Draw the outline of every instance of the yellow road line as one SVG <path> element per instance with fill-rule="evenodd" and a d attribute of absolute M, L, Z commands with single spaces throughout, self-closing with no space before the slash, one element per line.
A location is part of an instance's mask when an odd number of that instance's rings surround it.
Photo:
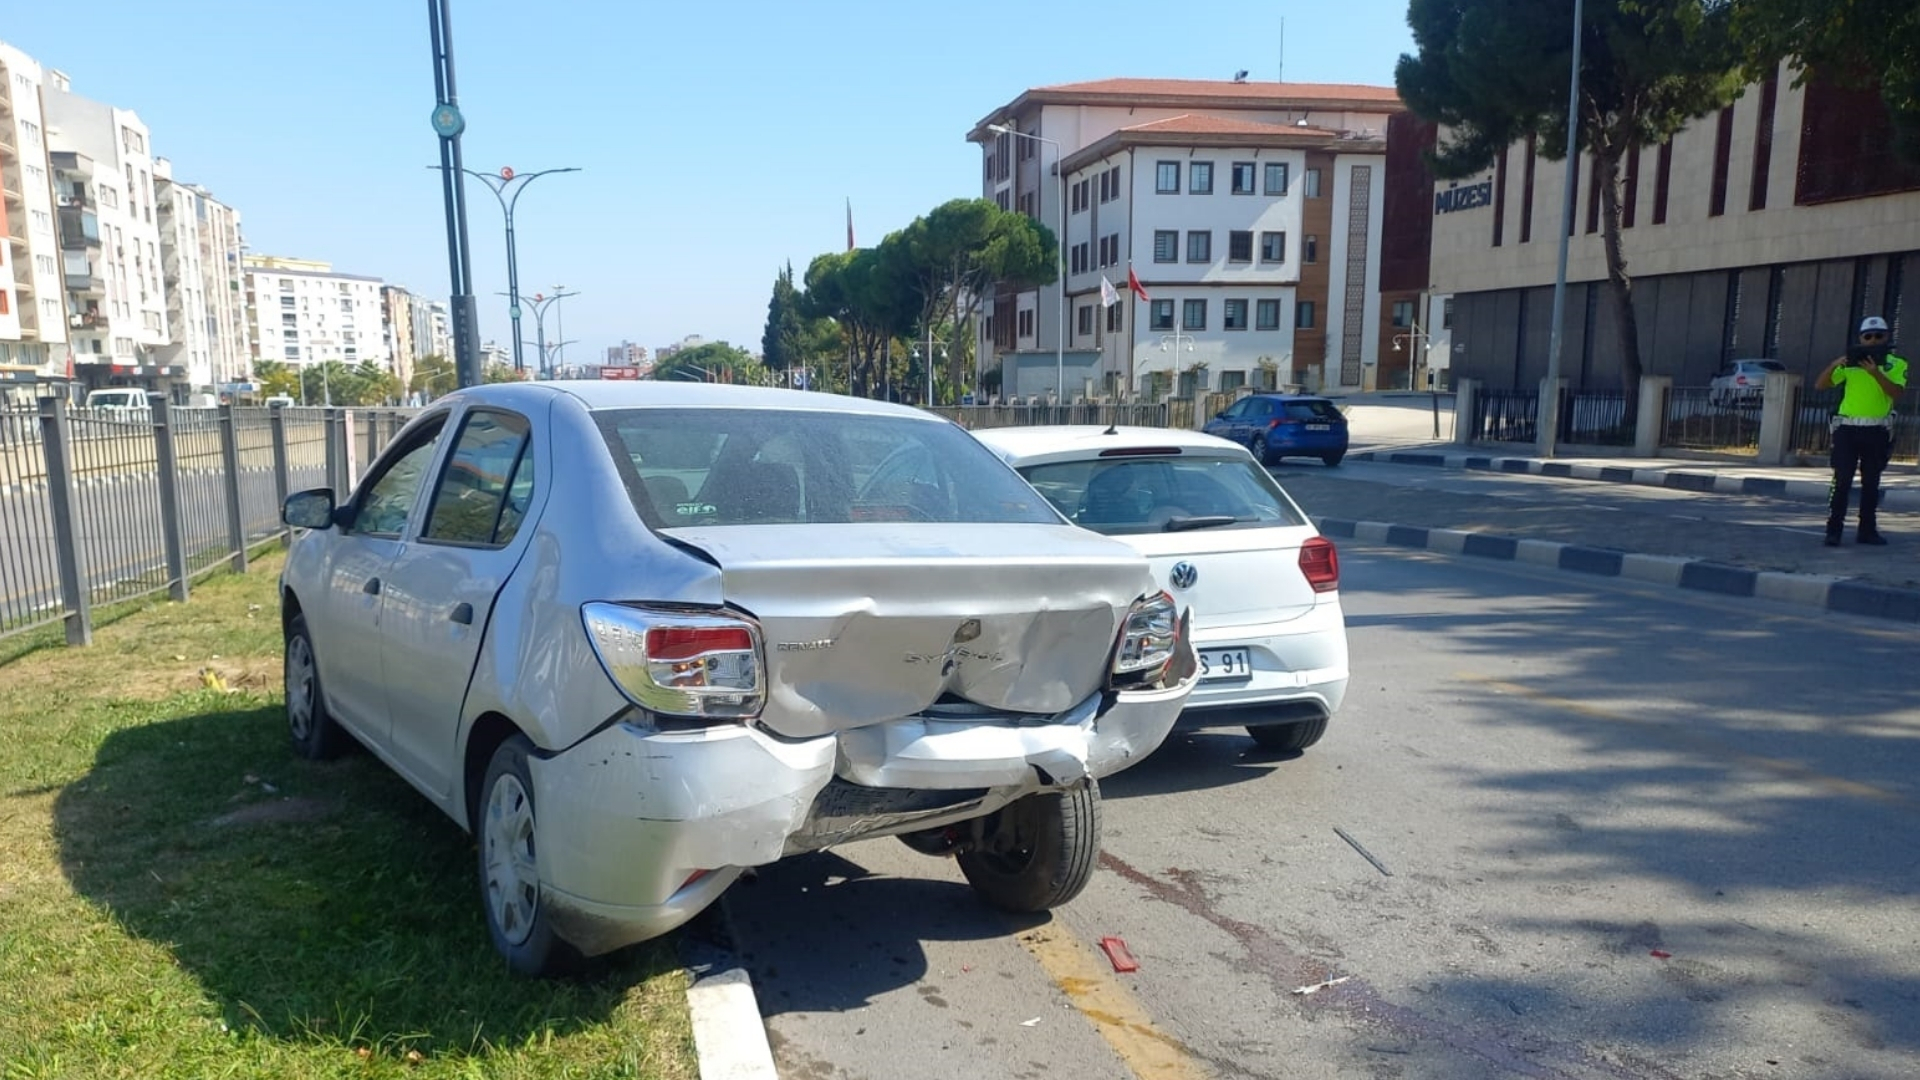
<path fill-rule="evenodd" d="M 1824 773 L 1797 761 L 1751 754 L 1738 750 L 1725 741 L 1697 734 L 1661 719 L 1617 713 L 1590 704 L 1551 695 L 1517 683 L 1465 671 L 1457 676 L 1463 681 L 1480 684 L 1491 689 L 1596 720 L 1632 725 L 1653 733 L 1661 741 L 1687 749 L 1706 752 L 1719 759 L 1808 784 L 1829 793 L 1907 810 L 1920 810 L 1920 801 L 1887 788 Z"/>
<path fill-rule="evenodd" d="M 1156 1026 L 1142 1005 L 1095 951 L 1075 938 L 1057 923 L 1018 934 L 1018 939 L 1082 1016 L 1086 1017 L 1134 1075 L 1145 1080 L 1204 1080 L 1209 1075 L 1198 1066 L 1189 1050 L 1175 1037 Z"/>

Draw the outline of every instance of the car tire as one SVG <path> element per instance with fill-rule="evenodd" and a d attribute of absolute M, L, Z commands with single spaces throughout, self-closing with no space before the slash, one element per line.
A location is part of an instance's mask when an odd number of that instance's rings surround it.
<path fill-rule="evenodd" d="M 1261 749 L 1276 752 L 1294 752 L 1303 751 L 1317 743 L 1324 736 L 1329 720 L 1324 716 L 1311 720 L 1282 724 L 1250 726 L 1247 730 L 1249 735 Z"/>
<path fill-rule="evenodd" d="M 533 746 L 524 735 L 515 735 L 493 753 L 479 790 L 478 812 L 474 824 L 481 901 L 492 943 L 516 974 L 533 977 L 550 977 L 575 971 L 582 961 L 579 952 L 555 934 L 543 898 L 539 876 L 534 795 L 527 761 Z"/>
<path fill-rule="evenodd" d="M 1322 455 L 1322 460 L 1327 467 L 1336 467 L 1340 465 L 1344 457 L 1344 451 L 1339 451 L 1327 453 Z"/>
<path fill-rule="evenodd" d="M 1253 455 L 1262 466 L 1269 466 L 1274 464 L 1264 435 L 1255 435 L 1250 445 L 1250 449 Z"/>
<path fill-rule="evenodd" d="M 956 860 L 969 883 L 986 902 L 1004 910 L 1026 913 L 1046 911 L 1073 900 L 1090 881 L 1099 855 L 1102 812 L 1098 783 L 1093 780 L 1059 793 L 1039 793 L 1020 798 L 991 816 L 987 847 L 961 853 Z"/>
<path fill-rule="evenodd" d="M 285 632 L 284 661 L 285 704 L 290 742 L 295 753 L 309 760 L 327 760 L 338 756 L 350 746 L 351 737 L 336 723 L 327 710 L 315 653 L 304 615 L 300 613 L 290 621 Z"/>

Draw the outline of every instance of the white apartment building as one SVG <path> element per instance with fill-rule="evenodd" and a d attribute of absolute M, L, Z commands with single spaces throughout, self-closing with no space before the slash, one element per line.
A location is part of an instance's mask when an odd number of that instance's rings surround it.
<path fill-rule="evenodd" d="M 158 350 L 163 366 L 185 368 L 187 382 L 195 389 L 212 393 L 218 385 L 245 382 L 250 371 L 249 324 L 241 262 L 243 255 L 239 213 L 214 198 L 206 189 L 173 180 L 170 161 L 162 157 L 154 162 L 158 223 L 160 227 L 163 282 L 167 295 L 169 343 Z"/>
<path fill-rule="evenodd" d="M 1362 388 L 1382 345 L 1379 283 L 1387 121 L 1404 109 L 1391 87 L 1144 79 L 1112 79 L 1032 89 L 981 119 L 968 138 L 982 145 L 984 197 L 1034 217 L 1062 237 L 1067 264 L 1065 341 L 1056 338 L 1056 286 L 1021 292 L 1003 289 L 987 300 L 978 355 L 999 361 L 1008 379 L 1004 392 L 1021 395 L 1053 392 L 1058 350 L 1065 352 L 1067 394 L 1180 391 L 1294 382 L 1313 388 Z M 1144 303 L 1128 292 L 1129 266 L 1151 299 Z M 1102 306 L 1102 278 L 1118 289 L 1120 304 Z"/>
<path fill-rule="evenodd" d="M 414 331 L 415 322 L 414 311 L 419 302 L 408 290 L 396 285 L 383 285 L 380 291 L 384 342 L 391 360 L 391 369 L 404 386 L 410 385 L 416 362 L 422 357 Z"/>
<path fill-rule="evenodd" d="M 438 356 L 451 361 L 455 360 L 451 338 L 449 307 L 445 301 L 428 301 L 415 298 L 411 310 L 413 340 L 420 356 Z"/>
<path fill-rule="evenodd" d="M 63 73 L 49 70 L 44 90 L 47 136 L 61 218 L 63 265 L 69 313 L 79 317 L 69 326 L 75 377 L 89 388 L 113 384 L 142 385 L 158 390 L 186 377 L 185 368 L 162 364 L 160 348 L 170 343 L 149 132 L 135 113 L 73 94 Z"/>
<path fill-rule="evenodd" d="M 336 361 L 353 367 L 370 360 L 391 369 L 392 363 L 383 329 L 382 282 L 377 278 L 335 273 L 329 263 L 270 256 L 247 256 L 244 260 L 247 301 L 252 315 L 251 354 L 255 360 L 269 360 L 300 366 Z"/>
<path fill-rule="evenodd" d="M 47 122 L 43 105 L 43 71 L 37 62 L 19 50 L 0 41 L 0 388 L 14 386 L 20 391 L 6 400 L 31 398 L 40 379 L 64 375 L 68 322 L 62 294 L 61 245 L 56 229 L 56 205 L 46 135 Z"/>

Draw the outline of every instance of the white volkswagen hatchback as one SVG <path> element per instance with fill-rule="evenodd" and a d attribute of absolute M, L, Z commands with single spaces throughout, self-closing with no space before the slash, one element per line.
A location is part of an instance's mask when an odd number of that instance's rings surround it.
<path fill-rule="evenodd" d="M 1081 527 L 1125 541 L 1149 559 L 1158 582 L 1193 612 L 1194 642 L 1199 651 L 1201 679 L 1177 725 L 1183 727 L 1244 726 L 1262 748 L 1301 751 L 1318 741 L 1342 703 L 1349 679 L 1347 639 L 1339 594 L 1338 554 L 1283 489 L 1243 446 L 1203 433 L 1160 429 L 1055 426 L 981 430 L 973 435 L 1019 471 L 1054 507 Z"/>

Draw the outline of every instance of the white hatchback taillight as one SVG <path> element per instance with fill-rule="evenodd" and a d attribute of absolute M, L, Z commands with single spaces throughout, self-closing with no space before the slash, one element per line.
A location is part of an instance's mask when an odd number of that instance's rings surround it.
<path fill-rule="evenodd" d="M 614 683 L 636 704 L 661 716 L 700 720 L 739 720 L 758 716 L 764 700 L 765 669 L 758 626 L 741 616 L 648 609 L 608 603 L 591 603 L 583 606 L 583 621 L 597 655 Z"/>
<path fill-rule="evenodd" d="M 1298 564 L 1303 574 L 1315 592 L 1335 592 L 1339 586 L 1339 566 L 1337 550 L 1332 542 L 1321 536 L 1314 536 L 1303 543 L 1300 549 Z"/>
<path fill-rule="evenodd" d="M 1177 604 L 1169 593 L 1162 592 L 1136 600 L 1126 617 L 1115 650 L 1111 673 L 1117 677 L 1134 677 L 1143 682 L 1154 682 L 1173 660 L 1179 645 L 1180 617 Z"/>

